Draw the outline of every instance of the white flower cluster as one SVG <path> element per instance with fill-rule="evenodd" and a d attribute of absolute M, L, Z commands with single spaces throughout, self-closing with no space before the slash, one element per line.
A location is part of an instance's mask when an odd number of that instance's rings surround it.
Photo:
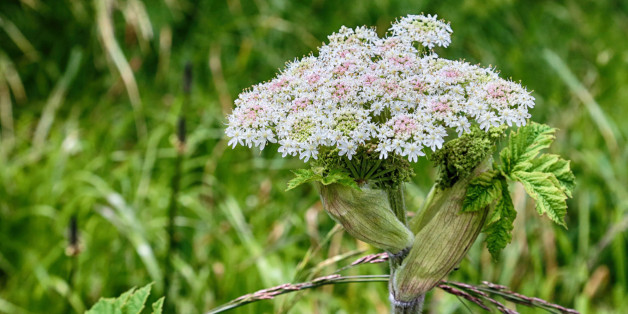
<path fill-rule="evenodd" d="M 350 160 L 359 146 L 368 143 L 375 144 L 382 160 L 392 154 L 404 156 L 415 162 L 426 147 L 435 150 L 441 148 L 449 128 L 454 129 L 460 134 L 468 131 L 473 123 L 485 130 L 504 124 L 522 126 L 529 117 L 528 108 L 534 107 L 534 98 L 519 84 L 500 78 L 494 70 L 463 62 L 438 58 L 430 49 L 435 46 L 449 46 L 451 31 L 449 25 L 431 16 L 410 15 L 392 24 L 387 37 L 379 38 L 374 29 L 363 27 L 352 29 L 344 27 L 329 37 L 329 44 L 322 46 L 317 57 L 308 56 L 291 63 L 273 80 L 256 85 L 240 94 L 233 112 L 228 118 L 229 122 L 226 132 L 231 139 L 229 145 L 257 146 L 262 150 L 268 142 L 278 142 L 282 155 L 297 155 L 306 161 L 317 156 L 322 147 L 337 147 L 341 156 L 346 155 Z"/>

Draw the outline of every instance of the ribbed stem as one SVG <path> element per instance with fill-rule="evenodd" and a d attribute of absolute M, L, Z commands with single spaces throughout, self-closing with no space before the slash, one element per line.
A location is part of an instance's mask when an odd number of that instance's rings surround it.
<path fill-rule="evenodd" d="M 409 248 L 408 248 L 396 254 L 389 254 L 390 272 L 389 293 L 392 309 L 392 313 L 397 314 L 418 314 L 422 312 L 422 309 L 425 295 L 420 295 L 418 298 L 411 302 L 407 302 L 397 301 L 393 282 L 396 272 L 409 252 Z M 391 208 L 399 220 L 405 225 L 407 225 L 407 213 L 403 191 L 403 187 L 401 184 L 396 187 L 392 188 L 386 190 Z"/>
<path fill-rule="evenodd" d="M 425 295 L 421 295 L 415 300 L 410 302 L 406 302 L 398 301 L 394 300 L 392 294 L 390 297 L 394 314 L 411 314 L 422 313 L 422 309 L 424 302 Z"/>
<path fill-rule="evenodd" d="M 405 200 L 403 192 L 403 187 L 400 183 L 397 187 L 390 188 L 386 190 L 389 200 L 391 208 L 393 212 L 401 222 L 405 225 L 407 225 L 407 213 L 405 204 Z"/>

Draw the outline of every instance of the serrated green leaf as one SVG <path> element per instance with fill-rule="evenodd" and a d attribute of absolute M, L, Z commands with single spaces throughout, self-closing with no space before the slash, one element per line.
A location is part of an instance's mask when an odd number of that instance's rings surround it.
<path fill-rule="evenodd" d="M 527 125 L 519 128 L 517 132 L 511 133 L 508 142 L 507 147 L 500 152 L 500 157 L 504 166 L 505 172 L 509 175 L 513 172 L 526 169 L 533 158 L 543 149 L 548 148 L 553 141 L 556 129 L 543 124 L 531 122 Z"/>
<path fill-rule="evenodd" d="M 467 189 L 465 198 L 463 202 L 462 212 L 474 212 L 483 209 L 494 201 L 500 198 L 500 194 L 501 186 L 498 180 L 500 173 L 496 171 L 488 171 L 481 174 L 471 181 Z"/>
<path fill-rule="evenodd" d="M 293 189 L 302 184 L 314 181 L 318 181 L 322 179 L 322 177 L 320 174 L 316 174 L 313 170 L 309 169 L 299 169 L 292 171 L 295 175 L 295 178 L 291 179 L 287 184 L 287 188 L 286 191 Z"/>
<path fill-rule="evenodd" d="M 92 314 L 122 314 L 122 307 L 135 290 L 137 288 L 133 287 L 116 298 L 102 298 L 85 313 Z"/>
<path fill-rule="evenodd" d="M 566 199 L 567 197 L 553 173 L 535 172 L 518 171 L 513 173 L 510 177 L 522 183 L 526 191 L 536 202 L 536 206 L 537 212 L 541 215 L 545 214 L 556 223 L 566 227 L 564 219 L 567 210 Z"/>
<path fill-rule="evenodd" d="M 152 283 L 141 288 L 137 289 L 135 287 L 123 293 L 118 298 L 102 298 L 90 309 L 85 313 L 92 314 L 137 314 L 141 312 L 150 293 Z M 157 303 L 161 301 L 160 309 L 163 305 L 163 297 L 152 305 L 154 310 Z"/>
<path fill-rule="evenodd" d="M 338 169 L 331 170 L 325 177 L 312 169 L 299 169 L 292 172 L 295 174 L 295 178 L 294 178 L 288 182 L 288 186 L 286 190 L 290 190 L 302 184 L 310 182 L 319 182 L 324 185 L 329 185 L 333 183 L 337 183 L 346 186 L 359 190 L 358 186 L 354 179 L 348 173 Z"/>
<path fill-rule="evenodd" d="M 150 293 L 151 288 L 152 284 L 147 285 L 138 289 L 131 295 L 128 298 L 124 303 L 121 308 L 123 314 L 137 314 L 141 312 Z"/>
<path fill-rule="evenodd" d="M 513 223 L 516 217 L 516 212 L 508 190 L 507 182 L 502 178 L 499 182 L 501 193 L 501 197 L 496 205 L 492 216 L 487 223 L 484 232 L 487 235 L 486 240 L 487 247 L 493 259 L 497 260 L 501 251 L 512 239 L 512 231 L 514 227 Z"/>
<path fill-rule="evenodd" d="M 131 295 L 135 292 L 136 288 L 135 286 L 127 291 L 121 294 L 121 295 L 114 299 L 114 304 L 116 307 L 121 309 L 122 307 L 127 301 Z"/>
<path fill-rule="evenodd" d="M 558 159 L 560 160 L 552 166 L 548 170 L 555 175 L 560 184 L 564 189 L 565 194 L 569 197 L 572 197 L 572 193 L 576 185 L 575 179 L 575 175 L 573 173 L 570 168 L 570 161 L 562 159 Z"/>
<path fill-rule="evenodd" d="M 551 154 L 543 154 L 532 160 L 524 171 L 531 172 L 545 172 L 554 174 L 560 185 L 568 197 L 572 197 L 572 192 L 575 187 L 575 177 L 573 173 L 570 169 L 569 161 L 560 158 L 560 156 Z"/>
<path fill-rule="evenodd" d="M 166 297 L 162 297 L 156 301 L 152 304 L 152 313 L 155 314 L 162 314 L 163 310 L 163 306 L 165 298 Z"/>
<path fill-rule="evenodd" d="M 120 308 L 116 303 L 116 299 L 110 298 L 101 298 L 98 302 L 91 307 L 85 314 L 121 314 L 122 312 Z"/>
<path fill-rule="evenodd" d="M 339 170 L 335 169 L 330 171 L 328 175 L 324 177 L 320 182 L 324 185 L 328 185 L 333 183 L 337 183 L 346 186 L 354 188 L 359 190 L 358 186 L 354 179 L 346 172 Z"/>

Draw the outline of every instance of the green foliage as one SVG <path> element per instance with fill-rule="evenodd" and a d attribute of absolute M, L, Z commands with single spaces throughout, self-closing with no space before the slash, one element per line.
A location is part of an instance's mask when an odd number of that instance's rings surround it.
<path fill-rule="evenodd" d="M 507 146 L 500 153 L 501 160 L 503 164 L 504 172 L 511 173 L 518 170 L 530 167 L 530 163 L 533 159 L 541 150 L 549 147 L 553 141 L 556 129 L 550 127 L 546 125 L 533 122 L 529 122 L 526 126 L 518 129 L 518 131 L 510 134 Z"/>
<path fill-rule="evenodd" d="M 569 162 L 562 159 L 558 155 L 546 154 L 538 155 L 542 150 L 549 147 L 553 141 L 555 129 L 545 125 L 532 122 L 510 134 L 506 146 L 500 153 L 501 165 L 495 165 L 495 170 L 484 172 L 476 178 L 469 184 L 463 204 L 462 212 L 475 212 L 497 201 L 485 228 L 487 246 L 492 256 L 496 259 L 499 253 L 512 239 L 511 233 L 516 215 L 508 190 L 506 178 L 522 183 L 527 193 L 535 200 L 537 212 L 541 215 L 546 214 L 551 220 L 560 225 L 566 227 L 564 219 L 567 212 L 566 198 L 572 195 L 572 191 L 575 186 L 575 178 L 569 167 Z"/>
<path fill-rule="evenodd" d="M 133 288 L 125 292 L 116 298 L 102 298 L 85 313 L 89 314 L 137 314 L 141 313 L 150 294 L 152 284 L 150 284 L 138 289 Z M 163 308 L 164 296 L 152 304 L 152 314 L 162 314 Z"/>
<path fill-rule="evenodd" d="M 549 154 L 544 154 L 531 161 L 529 167 L 524 170 L 528 172 L 538 172 L 551 173 L 558 181 L 563 191 L 568 197 L 572 197 L 572 192 L 575 187 L 575 177 L 573 173 L 570 169 L 570 161 L 564 160 L 557 155 Z"/>
<path fill-rule="evenodd" d="M 158 314 L 163 312 L 163 308 L 165 297 L 162 297 L 160 298 L 152 304 L 152 313 L 154 314 Z"/>
<path fill-rule="evenodd" d="M 354 179 L 347 173 L 338 169 L 334 169 L 330 171 L 325 175 L 323 174 L 322 169 L 318 168 L 319 169 L 298 169 L 293 171 L 296 177 L 288 182 L 286 191 L 293 189 L 302 184 L 310 182 L 318 182 L 324 185 L 329 185 L 333 183 L 337 183 L 341 185 L 353 188 L 357 190 L 360 189 Z"/>
<path fill-rule="evenodd" d="M 487 171 L 482 173 L 477 177 L 471 181 L 467 189 L 466 195 L 463 201 L 463 207 L 462 212 L 474 212 L 485 208 L 491 204 L 495 200 L 500 198 L 501 191 L 500 176 L 499 172 L 492 170 L 494 171 Z"/>
<path fill-rule="evenodd" d="M 572 195 L 572 191 L 575 186 L 575 177 L 569 167 L 569 162 L 562 159 L 558 156 L 549 154 L 543 154 L 537 157 L 541 150 L 549 147 L 553 141 L 556 129 L 537 123 L 530 123 L 510 135 L 507 146 L 500 154 L 503 165 L 503 171 L 508 178 L 521 182 L 526 191 L 536 202 L 537 212 L 541 215 L 546 214 L 551 220 L 560 225 L 567 227 L 564 220 L 567 210 L 566 198 Z"/>
<path fill-rule="evenodd" d="M 366 145 L 358 147 L 356 153 L 350 161 L 347 157 L 338 155 L 338 149 L 332 147 L 322 148 L 317 159 L 309 162 L 314 172 L 324 177 L 333 172 L 346 172 L 359 185 L 368 184 L 369 186 L 384 189 L 393 188 L 397 187 L 401 184 L 409 181 L 414 176 L 414 172 L 407 159 L 391 153 L 386 163 L 379 159 L 379 153 L 375 150 L 376 146 L 368 143 Z"/>
<path fill-rule="evenodd" d="M 462 135 L 458 138 L 449 141 L 444 144 L 443 148 L 433 153 L 431 157 L 432 161 L 439 166 L 440 173 L 438 181 L 439 188 L 445 188 L 450 187 L 460 179 L 465 177 L 470 174 L 473 169 L 493 151 L 495 142 L 502 136 L 505 128 L 493 128 L 486 132 L 482 130 L 477 126 L 473 126 L 470 132 Z"/>
<path fill-rule="evenodd" d="M 559 185 L 558 181 L 552 173 L 517 171 L 511 174 L 511 177 L 523 184 L 526 191 L 536 202 L 536 206 L 537 212 L 541 215 L 545 214 L 556 223 L 566 227 L 564 217 L 567 211 L 566 199 L 567 197 Z"/>
<path fill-rule="evenodd" d="M 507 183 L 503 177 L 496 183 L 500 186 L 499 190 L 501 194 L 496 204 L 487 221 L 483 231 L 486 235 L 486 241 L 487 247 L 494 259 L 497 259 L 500 253 L 512 239 L 512 231 L 514 227 L 513 223 L 516 217 L 517 212 L 516 212 L 509 192 Z"/>

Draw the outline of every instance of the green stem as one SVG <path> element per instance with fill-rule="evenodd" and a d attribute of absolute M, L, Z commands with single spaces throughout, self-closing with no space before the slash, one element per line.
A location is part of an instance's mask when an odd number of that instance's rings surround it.
<path fill-rule="evenodd" d="M 354 178 L 359 178 L 359 175 L 352 161 L 345 157 L 345 162 L 347 165 L 350 171 Z"/>
<path fill-rule="evenodd" d="M 368 172 L 364 177 L 364 179 L 369 179 L 374 172 L 378 169 L 382 162 L 381 158 L 380 160 L 379 158 L 376 163 L 372 166 Z"/>
<path fill-rule="evenodd" d="M 416 299 L 411 302 L 402 302 L 397 300 L 396 296 L 397 294 L 394 288 L 393 281 L 397 269 L 402 265 L 403 261 L 408 254 L 409 248 L 408 248 L 396 254 L 389 254 L 390 272 L 389 291 L 390 299 L 392 306 L 392 312 L 395 314 L 414 314 L 421 313 L 425 295 L 419 295 Z M 403 186 L 400 184 L 397 186 L 386 190 L 391 208 L 396 217 L 405 225 L 407 225 L 407 213 L 403 191 Z"/>
<path fill-rule="evenodd" d="M 407 225 L 407 213 L 406 209 L 404 196 L 403 191 L 403 187 L 400 183 L 397 187 L 390 188 L 386 190 L 390 204 L 392 210 L 400 221 L 405 225 Z"/>
<path fill-rule="evenodd" d="M 418 298 L 411 302 L 400 302 L 393 299 L 391 294 L 391 299 L 393 311 L 394 314 L 411 314 L 422 313 L 422 309 L 424 302 L 425 294 L 418 296 Z"/>

